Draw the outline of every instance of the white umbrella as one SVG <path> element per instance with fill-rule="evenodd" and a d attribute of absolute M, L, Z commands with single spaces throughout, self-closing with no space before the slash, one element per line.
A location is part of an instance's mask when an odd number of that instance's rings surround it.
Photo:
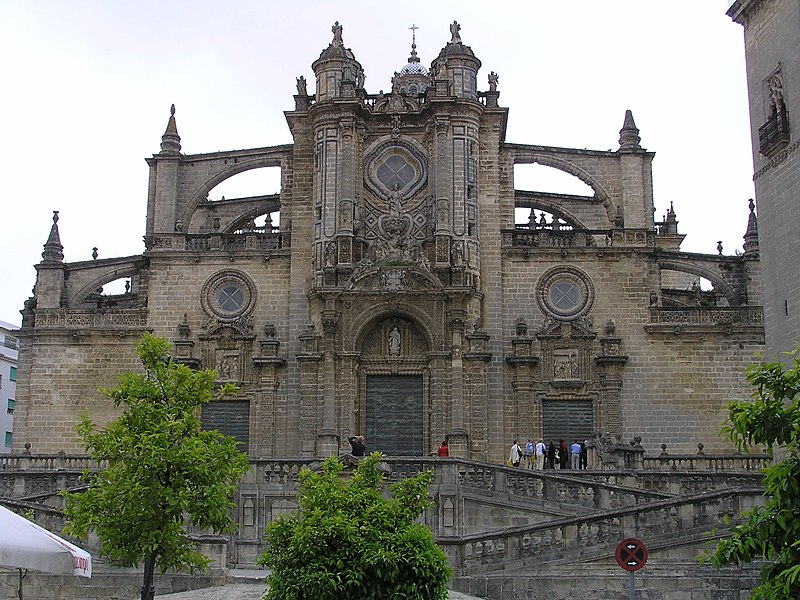
<path fill-rule="evenodd" d="M 0 566 L 20 569 L 20 598 L 22 597 L 21 590 L 22 569 L 31 569 L 53 574 L 71 574 L 84 577 L 91 577 L 92 565 L 89 553 L 0 505 Z"/>

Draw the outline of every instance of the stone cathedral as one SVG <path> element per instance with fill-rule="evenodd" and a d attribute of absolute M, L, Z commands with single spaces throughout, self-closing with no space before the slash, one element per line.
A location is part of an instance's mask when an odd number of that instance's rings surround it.
<path fill-rule="evenodd" d="M 173 361 L 217 371 L 220 382 L 237 383 L 239 395 L 205 406 L 203 423 L 236 436 L 254 457 L 320 457 L 347 451 L 349 435 L 364 434 L 368 449 L 403 456 L 427 456 L 446 438 L 452 455 L 503 463 L 513 438 L 586 439 L 598 433 L 626 440 L 638 434 L 649 453 L 665 443 L 677 451 L 726 447 L 718 435 L 728 401 L 750 396 L 742 371 L 764 344 L 757 224 L 754 208 L 742 206 L 743 252 L 732 255 L 683 253 L 675 209 L 655 219 L 651 169 L 654 153 L 644 149 L 631 112 L 620 114 L 619 148 L 603 152 L 507 142 L 508 108 L 501 106 L 496 72 L 481 75 L 482 65 L 455 22 L 429 68 L 420 63 L 415 44 L 385 93 L 365 89 L 365 72 L 336 22 L 331 41 L 312 64 L 314 91 L 301 75 L 285 112 L 293 144 L 190 155 L 182 154 L 174 106 L 158 152 L 147 159 L 150 173 L 143 255 L 65 263 L 56 211 L 39 265 L 34 293 L 23 309 L 14 450 L 81 453 L 74 426 L 81 411 L 102 423 L 115 416 L 112 404 L 97 388 L 112 386 L 121 372 L 142 369 L 134 352 L 140 333 L 151 329 L 174 343 Z M 514 167 L 530 163 L 558 169 L 584 182 L 593 192 L 584 196 L 514 189 Z M 280 167 L 280 193 L 209 201 L 209 191 L 232 176 L 263 167 Z M 125 293 L 103 294 L 103 286 L 124 279 Z"/>

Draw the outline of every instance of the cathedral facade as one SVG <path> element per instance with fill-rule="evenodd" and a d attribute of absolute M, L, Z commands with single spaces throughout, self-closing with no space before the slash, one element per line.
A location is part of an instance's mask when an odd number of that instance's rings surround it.
<path fill-rule="evenodd" d="M 150 329 L 174 342 L 173 360 L 198 368 L 216 368 L 220 382 L 237 383 L 239 394 L 204 407 L 203 423 L 239 437 L 251 457 L 324 456 L 348 450 L 348 436 L 364 433 L 368 449 L 395 455 L 428 455 L 446 438 L 452 455 L 502 462 L 513 439 L 582 440 L 599 433 L 627 440 L 638 434 L 650 453 L 664 444 L 676 452 L 726 447 L 718 435 L 728 401 L 750 396 L 743 371 L 764 344 L 757 225 L 752 203 L 740 256 L 682 253 L 675 210 L 655 221 L 651 169 L 654 154 L 644 149 L 630 110 L 623 116 L 618 150 L 598 151 L 506 142 L 507 108 L 500 106 L 497 73 L 479 76 L 482 65 L 453 22 L 446 45 L 428 68 L 419 63 L 415 46 L 388 93 L 368 93 L 364 71 L 336 23 L 330 43 L 312 64 L 315 91 L 299 76 L 293 110 L 285 112 L 293 144 L 195 155 L 182 154 L 174 106 L 158 153 L 151 156 L 143 255 L 65 264 L 55 213 L 34 290 L 23 311 L 14 445 L 40 453 L 82 451 L 74 431 L 78 413 L 86 412 L 101 423 L 115 416 L 113 405 L 97 388 L 112 386 L 120 372 L 141 369 L 134 352 L 139 334 Z M 514 190 L 515 165 L 550 166 L 582 180 L 593 192 L 585 196 Z M 282 186 L 278 194 L 209 201 L 209 191 L 240 172 L 279 166 Z M 102 294 L 101 287 L 124 277 L 125 293 Z"/>

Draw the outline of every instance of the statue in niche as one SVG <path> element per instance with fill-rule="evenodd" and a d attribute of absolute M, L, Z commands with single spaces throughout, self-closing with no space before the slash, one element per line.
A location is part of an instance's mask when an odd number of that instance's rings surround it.
<path fill-rule="evenodd" d="M 488 76 L 489 90 L 491 92 L 497 92 L 497 85 L 499 81 L 499 76 L 492 70 Z"/>
<path fill-rule="evenodd" d="M 400 356 L 400 351 L 401 337 L 399 328 L 395 325 L 390 331 L 388 337 L 388 348 L 390 356 Z"/>
<path fill-rule="evenodd" d="M 331 241 L 326 244 L 325 249 L 324 261 L 326 267 L 331 267 L 335 266 L 336 262 L 336 243 Z"/>
<path fill-rule="evenodd" d="M 451 43 L 462 43 L 460 33 L 461 26 L 455 20 L 450 26 L 451 39 Z"/>
<path fill-rule="evenodd" d="M 356 73 L 356 87 L 363 90 L 365 83 L 365 74 L 363 69 L 359 67 Z"/>
<path fill-rule="evenodd" d="M 437 64 L 435 74 L 436 79 L 441 80 L 447 79 L 447 70 L 446 61 L 442 61 Z"/>
<path fill-rule="evenodd" d="M 389 215 L 391 217 L 399 218 L 401 216 L 402 208 L 402 195 L 398 184 L 395 185 L 389 195 L 388 201 Z"/>
<path fill-rule="evenodd" d="M 307 96 L 307 88 L 306 79 L 302 75 L 298 78 L 296 78 L 297 91 L 297 95 L 302 96 Z"/>
<path fill-rule="evenodd" d="M 463 242 L 458 241 L 453 244 L 451 256 L 451 261 L 454 266 L 462 266 L 464 263 L 464 253 Z"/>
<path fill-rule="evenodd" d="M 769 78 L 768 83 L 770 99 L 771 112 L 774 114 L 782 112 L 783 108 L 783 86 L 781 76 L 776 73 Z"/>

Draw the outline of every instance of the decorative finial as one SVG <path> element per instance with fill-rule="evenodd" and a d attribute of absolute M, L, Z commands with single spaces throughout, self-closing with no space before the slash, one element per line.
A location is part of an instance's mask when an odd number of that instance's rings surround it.
<path fill-rule="evenodd" d="M 743 237 L 744 241 L 743 248 L 745 254 L 751 254 L 758 251 L 759 245 L 757 216 L 755 212 L 755 204 L 753 199 L 749 199 L 749 214 L 746 232 Z"/>
<path fill-rule="evenodd" d="M 641 148 L 640 143 L 639 130 L 636 126 L 633 118 L 631 110 L 626 110 L 623 127 L 620 131 L 620 139 L 619 137 L 620 150 L 640 150 Z"/>
<path fill-rule="evenodd" d="M 180 137 L 178 133 L 175 117 L 175 106 L 173 103 L 170 108 L 170 115 L 167 127 L 162 137 L 161 148 L 163 154 L 178 154 L 181 148 L 180 141 Z"/>
<path fill-rule="evenodd" d="M 98 256 L 99 256 L 97 247 L 93 247 L 92 252 L 92 258 L 93 260 L 97 260 Z"/>
<path fill-rule="evenodd" d="M 722 255 L 723 253 L 723 248 L 722 241 L 718 241 L 717 246 L 717 250 L 719 255 Z"/>
<path fill-rule="evenodd" d="M 63 247 L 60 242 L 60 238 L 58 226 L 59 212 L 54 210 L 52 220 L 53 221 L 49 235 L 44 247 L 42 255 L 44 262 L 63 262 Z"/>

